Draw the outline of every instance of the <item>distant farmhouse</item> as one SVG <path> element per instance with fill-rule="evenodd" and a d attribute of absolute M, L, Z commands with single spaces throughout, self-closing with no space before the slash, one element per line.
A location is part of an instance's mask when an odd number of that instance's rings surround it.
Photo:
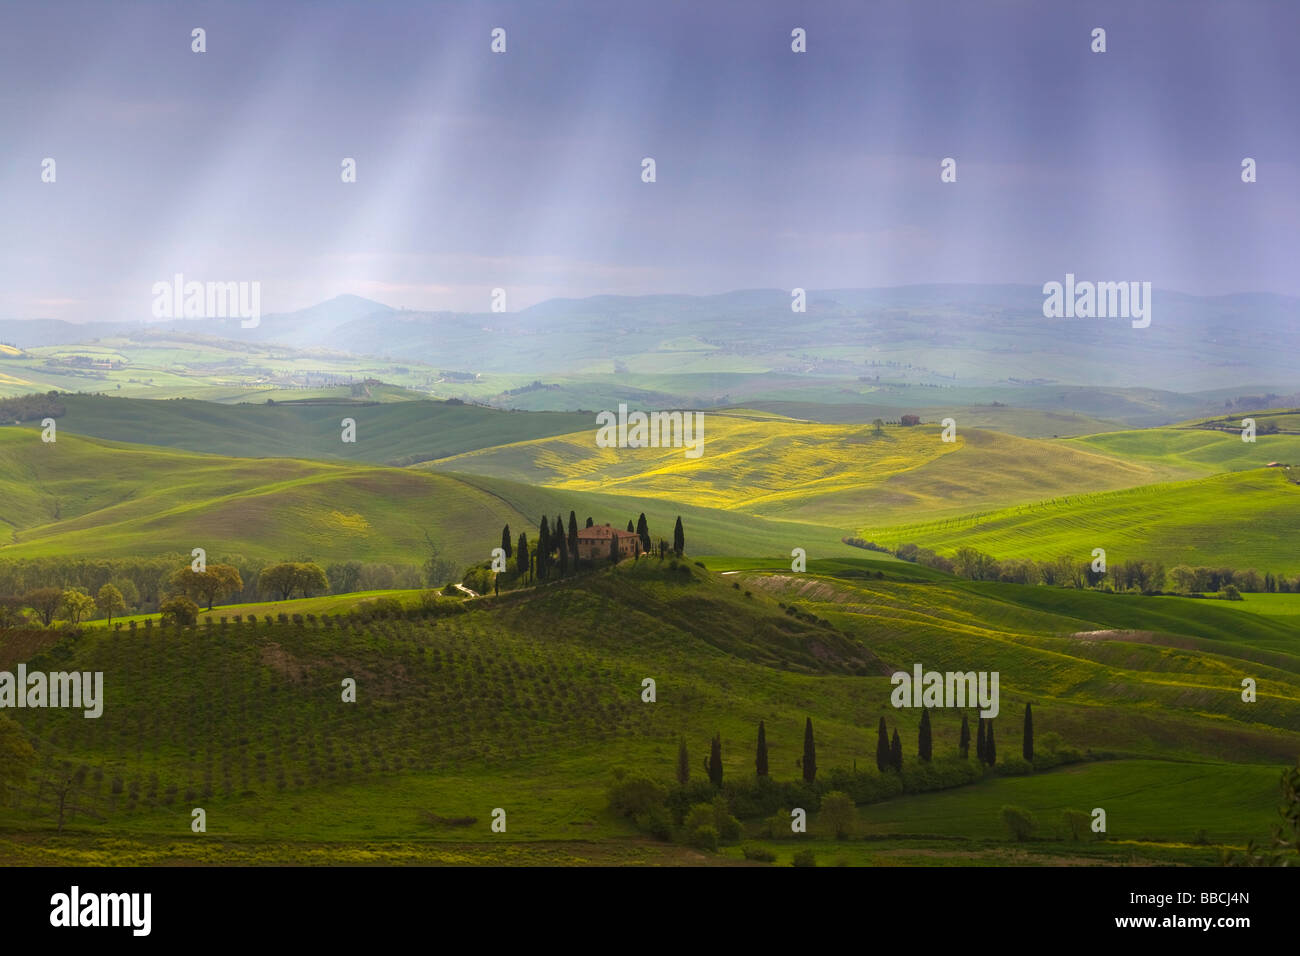
<path fill-rule="evenodd" d="M 636 533 L 618 529 L 606 524 L 583 528 L 578 530 L 578 555 L 580 559 L 590 561 L 608 560 L 611 555 L 611 539 L 617 540 L 619 558 L 637 555 L 642 552 L 642 541 Z"/>

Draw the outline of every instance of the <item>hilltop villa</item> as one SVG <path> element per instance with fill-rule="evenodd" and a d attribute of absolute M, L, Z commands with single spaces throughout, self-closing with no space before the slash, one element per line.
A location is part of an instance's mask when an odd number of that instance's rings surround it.
<path fill-rule="evenodd" d="M 642 554 L 641 539 L 636 533 L 614 528 L 608 524 L 583 528 L 578 531 L 578 557 L 583 560 L 593 561 L 608 560 L 611 554 L 611 538 L 617 540 L 619 558 Z"/>

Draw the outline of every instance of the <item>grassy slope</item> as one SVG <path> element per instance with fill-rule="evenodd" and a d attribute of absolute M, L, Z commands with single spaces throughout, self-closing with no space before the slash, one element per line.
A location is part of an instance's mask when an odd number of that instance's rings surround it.
<path fill-rule="evenodd" d="M 571 413 L 525 413 L 432 401 L 399 401 L 362 404 L 340 399 L 337 404 L 263 404 L 229 405 L 185 399 L 163 401 L 68 394 L 59 398 L 68 411 L 58 422 L 59 432 L 238 457 L 296 457 L 390 464 L 410 456 L 442 457 L 482 447 L 569 432 L 592 421 L 590 415 Z M 340 421 L 349 416 L 356 424 L 356 443 L 342 443 Z"/>
<path fill-rule="evenodd" d="M 1240 433 L 1186 428 L 1158 428 L 1094 435 L 1074 440 L 1073 444 L 1131 460 L 1145 461 L 1196 470 L 1205 475 L 1223 472 L 1255 469 L 1274 461 L 1300 464 L 1300 435 L 1259 435 L 1254 443 L 1242 442 Z"/>
<path fill-rule="evenodd" d="M 575 490 L 592 490 L 695 501 L 712 507 L 771 517 L 853 527 L 868 519 L 884 524 L 905 521 L 918 515 L 957 514 L 976 508 L 996 507 L 1086 489 L 1096 491 L 1130 487 L 1189 473 L 1183 469 L 1126 460 L 1064 442 L 1038 441 L 973 429 L 960 431 L 956 444 L 941 442 L 938 427 L 887 428 L 877 437 L 870 425 L 832 425 L 730 412 L 706 415 L 704 455 L 688 460 L 680 449 L 623 449 L 594 447 L 594 430 L 468 452 L 421 468 L 479 474 Z"/>
<path fill-rule="evenodd" d="M 206 858 L 204 850 L 155 843 L 187 833 L 189 805 L 208 809 L 209 841 L 231 841 L 238 858 L 360 862 L 364 844 L 387 860 L 476 859 L 480 842 L 623 841 L 633 832 L 603 809 L 608 768 L 621 763 L 669 780 L 679 735 L 685 735 L 696 759 L 714 731 L 721 732 L 727 776 L 749 772 L 754 724 L 765 719 L 774 775 L 792 778 L 805 715 L 814 717 L 820 766 L 872 766 L 875 724 L 881 715 L 913 742 L 920 714 L 891 708 L 884 668 L 996 669 L 1002 676 L 999 752 L 1017 752 L 1020 709 L 1031 699 L 1040 743 L 1056 732 L 1071 745 L 1142 756 L 1143 760 L 1084 765 L 860 808 L 870 833 L 1001 838 L 997 809 L 1007 801 L 1028 806 L 1050 824 L 1057 808 L 1106 806 L 1113 838 L 1185 842 L 1202 827 L 1213 840 L 1240 843 L 1272 823 L 1278 772 L 1300 748 L 1300 663 L 1243 664 L 1227 639 L 1216 652 L 1060 636 L 1105 625 L 1114 596 L 1098 595 L 1093 607 L 1026 605 L 1026 589 L 867 581 L 826 574 L 816 563 L 808 576 L 713 576 L 689 565 L 676 574 L 652 560 L 505 600 L 423 627 L 389 622 L 356 629 L 230 628 L 217 642 L 203 634 L 93 632 L 48 654 L 45 665 L 105 671 L 108 701 L 103 718 L 91 722 L 62 711 L 14 711 L 45 753 L 79 760 L 104 772 L 88 798 L 106 819 L 77 819 L 64 843 L 50 837 L 48 853 L 0 836 L 0 859 L 87 861 L 86 852 L 116 837 L 112 853 L 142 860 Z M 549 844 L 520 854 L 516 862 L 601 857 L 602 847 Z M 1278 624 L 1236 611 L 1241 642 L 1266 642 Z M 936 754 L 954 752 L 959 721 L 943 711 L 934 720 Z M 0 827 L 49 827 L 28 808 L 0 810 Z M 812 609 L 839 629 L 792 619 L 777 608 L 777 598 Z M 1242 704 L 1236 690 L 1241 672 L 1259 676 L 1262 695 L 1256 705 Z M 468 828 L 429 827 L 420 820 L 422 811 L 478 819 Z M 855 861 L 905 845 L 874 842 L 837 848 Z M 509 838 L 490 834 L 487 817 L 495 805 L 509 810 Z M 1212 640 L 1213 625 L 1188 616 L 1182 638 Z M 348 675 L 358 680 L 358 704 L 340 703 L 339 680 Z M 659 686 L 655 705 L 640 702 L 641 680 L 650 675 Z M 967 851 L 942 841 L 925 852 L 958 859 Z M 1162 598 L 1129 607 L 1139 618 Z M 828 570 L 853 571 L 852 562 L 834 562 Z"/>
<path fill-rule="evenodd" d="M 426 530 L 450 558 L 462 564 L 487 560 L 504 524 L 533 536 L 542 515 L 577 513 L 620 525 L 646 511 L 653 535 L 670 538 L 677 515 L 682 516 L 691 550 L 697 553 L 738 553 L 779 556 L 800 545 L 815 554 L 849 553 L 831 529 L 770 521 L 650 499 L 528 487 L 511 483 L 408 469 L 287 459 L 241 459 L 110 442 L 63 433 L 56 443 L 44 444 L 33 429 L 0 428 L 0 520 L 9 528 L 0 558 L 49 556 L 108 557 L 187 552 L 194 548 L 269 560 L 306 553 L 318 560 L 377 560 L 419 563 L 426 554 Z"/>
<path fill-rule="evenodd" d="M 1255 470 L 1099 494 L 1083 494 L 946 521 L 897 527 L 864 529 L 862 535 L 896 543 L 915 542 L 945 553 L 967 545 L 1001 558 L 1070 555 L 1086 560 L 1094 547 L 1106 548 L 1108 562 L 1140 557 L 1164 562 L 1167 566 L 1224 564 L 1291 575 L 1300 572 L 1300 555 L 1294 544 L 1300 529 L 1300 485 L 1289 482 L 1280 470 Z"/>

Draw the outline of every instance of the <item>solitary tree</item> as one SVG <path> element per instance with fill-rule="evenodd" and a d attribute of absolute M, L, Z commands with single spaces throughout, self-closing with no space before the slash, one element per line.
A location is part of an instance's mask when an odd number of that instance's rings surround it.
<path fill-rule="evenodd" d="M 970 738 L 969 728 L 967 716 L 963 714 L 960 734 L 959 751 L 962 759 L 968 759 L 969 754 Z"/>
<path fill-rule="evenodd" d="M 501 548 L 508 560 L 512 556 L 513 550 L 510 529 L 508 523 L 503 528 L 501 540 Z"/>
<path fill-rule="evenodd" d="M 124 599 L 119 589 L 110 583 L 106 583 L 99 590 L 95 599 L 96 607 L 107 616 L 109 626 L 111 626 L 114 613 L 126 611 L 126 607 Z"/>
<path fill-rule="evenodd" d="M 930 717 L 928 708 L 923 710 L 918 737 L 918 757 L 923 762 L 930 762 L 932 757 L 932 734 Z"/>
<path fill-rule="evenodd" d="M 895 771 L 901 772 L 903 760 L 901 742 L 896 728 L 892 737 L 890 750 L 892 766 Z"/>
<path fill-rule="evenodd" d="M 81 619 L 90 615 L 95 607 L 95 601 L 83 588 L 75 587 L 64 591 L 62 597 L 62 604 L 64 611 L 68 618 L 74 625 L 79 624 Z"/>
<path fill-rule="evenodd" d="M 722 785 L 723 775 L 721 759 L 721 753 L 720 732 L 711 740 L 710 755 L 706 763 L 707 774 L 713 786 L 720 789 Z"/>
<path fill-rule="evenodd" d="M 678 783 L 683 786 L 689 782 L 690 775 L 689 760 L 686 742 L 684 734 L 680 739 L 676 775 Z"/>
<path fill-rule="evenodd" d="M 674 534 L 673 550 L 679 558 L 684 553 L 684 535 L 681 517 L 677 516 Z"/>
<path fill-rule="evenodd" d="M 1025 760 L 1032 763 L 1034 750 L 1033 745 L 1033 722 L 1031 705 L 1027 702 L 1025 707 L 1023 733 L 1023 756 Z"/>
<path fill-rule="evenodd" d="M 329 584 L 327 576 L 322 568 L 314 562 L 295 563 L 293 580 L 295 589 L 301 591 L 304 598 L 310 597 L 313 592 L 328 590 Z"/>
<path fill-rule="evenodd" d="M 61 604 L 63 599 L 63 593 L 61 589 L 56 587 L 37 588 L 24 596 L 25 605 L 32 608 L 41 619 L 43 624 L 48 627 Z"/>
<path fill-rule="evenodd" d="M 879 722 L 876 760 L 878 771 L 883 772 L 893 765 L 890 752 L 890 743 L 885 719 L 882 715 Z"/>
<path fill-rule="evenodd" d="M 768 777 L 768 755 L 764 723 L 761 719 L 758 730 L 758 734 L 756 758 L 756 772 L 759 777 Z"/>
<path fill-rule="evenodd" d="M 641 540 L 641 550 L 648 553 L 651 549 L 651 542 L 646 515 L 641 513 L 638 520 L 636 531 Z"/>
<path fill-rule="evenodd" d="M 170 583 L 173 590 L 188 597 L 211 610 L 217 598 L 242 591 L 244 584 L 237 568 L 227 564 L 209 564 L 204 571 L 196 571 L 188 565 L 172 574 Z"/>
<path fill-rule="evenodd" d="M 803 756 L 800 762 L 802 769 L 804 781 L 810 784 L 814 782 L 816 775 L 816 754 L 812 723 L 810 717 L 806 719 L 804 738 Z"/>

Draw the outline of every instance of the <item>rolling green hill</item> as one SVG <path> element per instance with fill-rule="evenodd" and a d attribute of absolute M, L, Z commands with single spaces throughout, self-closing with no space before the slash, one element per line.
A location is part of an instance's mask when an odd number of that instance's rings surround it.
<path fill-rule="evenodd" d="M 1300 554 L 1295 545 L 1300 529 L 1300 488 L 1280 469 L 1258 469 L 1096 494 L 1079 494 L 992 512 L 920 524 L 864 529 L 861 535 L 896 544 L 911 542 L 948 554 L 965 545 L 1000 558 L 1073 556 L 1087 560 L 1093 548 L 1105 548 L 1109 563 L 1142 557 L 1172 565 L 1222 565 L 1292 575 L 1300 572 Z"/>
<path fill-rule="evenodd" d="M 302 554 L 321 560 L 358 560 L 421 563 L 427 555 L 426 531 L 446 556 L 460 566 L 487 560 L 505 524 L 534 538 L 541 517 L 568 516 L 569 511 L 622 526 L 645 510 L 654 536 L 670 538 L 676 517 L 681 514 L 693 554 L 740 553 L 781 557 L 799 545 L 815 555 L 852 553 L 831 528 L 759 519 L 656 499 L 554 489 L 536 489 L 510 482 L 415 470 L 281 458 L 231 458 L 92 439 L 61 432 L 56 443 L 41 443 L 38 429 L 0 428 L 0 521 L 6 528 L 0 559 L 49 556 L 108 557 L 189 553 L 193 547 L 270 561 Z"/>
<path fill-rule="evenodd" d="M 90 862 L 111 851 L 116 862 L 365 862 L 625 860 L 634 847 L 677 860 L 687 848 L 647 843 L 634 825 L 607 810 L 604 790 L 614 766 L 671 784 L 679 739 L 687 740 L 695 779 L 710 736 L 721 733 L 725 784 L 740 785 L 752 775 L 754 727 L 765 721 L 773 779 L 795 781 L 805 717 L 815 721 L 820 794 L 857 765 L 865 783 L 889 783 L 874 767 L 875 725 L 882 716 L 906 740 L 905 779 L 920 784 L 913 751 L 920 713 L 891 707 L 888 672 L 922 662 L 926 668 L 997 670 L 1002 676 L 998 742 L 1006 772 L 1017 772 L 1020 713 L 1032 701 L 1039 753 L 1066 766 L 1025 776 L 974 775 L 974 785 L 862 804 L 858 819 L 869 841 L 847 840 L 833 848 L 851 862 L 1013 861 L 996 815 L 1006 801 L 1026 805 L 1045 820 L 1040 842 L 1017 847 L 1043 859 L 1212 862 L 1211 850 L 1187 845 L 1199 829 L 1215 844 L 1239 845 L 1273 823 L 1277 777 L 1300 749 L 1300 664 L 1281 655 L 1271 664 L 1239 659 L 1234 641 L 1206 637 L 1208 625 L 1189 617 L 1182 638 L 1216 641 L 1212 651 L 1096 637 L 1120 596 L 1096 594 L 1092 606 L 1033 607 L 1023 601 L 1030 588 L 880 581 L 849 576 L 874 562 L 814 562 L 808 575 L 717 575 L 688 564 L 649 559 L 425 618 L 110 631 L 99 629 L 44 645 L 28 668 L 103 671 L 105 711 L 96 721 L 59 708 L 11 711 L 39 752 L 33 784 L 54 782 L 63 767 L 86 766 L 61 837 L 50 786 L 34 786 L 0 812 L 0 862 Z M 1112 813 L 1110 840 L 1072 848 L 1058 831 L 1057 810 L 1099 806 Z M 960 720 L 940 709 L 933 719 L 936 766 L 953 767 Z M 1237 612 L 1242 642 L 1265 642 L 1279 624 Z M 188 839 L 191 806 L 205 807 L 209 833 L 201 840 Z M 1259 677 L 1261 699 L 1244 705 L 1238 692 L 1241 674 Z M 492 834 L 487 823 L 494 806 L 507 809 L 508 834 Z M 1127 600 L 1138 619 L 1167 599 Z M 358 684 L 355 704 L 341 701 L 340 682 L 350 676 Z M 748 837 L 762 840 L 760 818 L 743 820 Z M 654 704 L 640 697 L 647 676 L 657 683 Z M 1112 758 L 1080 762 L 1056 749 Z M 814 817 L 813 845 L 829 850 Z M 788 841 L 772 845 L 788 861 Z"/>
<path fill-rule="evenodd" d="M 1039 441 L 975 429 L 959 430 L 956 443 L 941 442 L 938 427 L 886 427 L 879 436 L 870 425 L 815 423 L 731 409 L 705 415 L 705 445 L 703 455 L 691 460 L 675 448 L 596 448 L 593 430 L 482 449 L 420 466 L 429 470 L 471 473 L 577 491 L 599 490 L 607 493 L 688 500 L 729 511 L 843 527 L 860 527 L 867 519 L 884 525 L 933 516 L 1039 500 L 1084 489 L 1097 491 L 1131 487 L 1191 473 L 1187 467 L 1131 461 L 1069 442 Z"/>
<path fill-rule="evenodd" d="M 111 440 L 247 458 L 288 457 L 394 464 L 444 457 L 483 447 L 569 432 L 591 423 L 590 415 L 571 413 L 523 413 L 449 402 L 418 400 L 384 401 L 383 393 L 360 399 L 304 398 L 299 392 L 291 400 L 268 403 L 260 397 L 257 404 L 225 404 L 187 399 L 155 400 L 69 394 L 59 398 L 67 413 L 57 420 L 60 432 Z M 345 417 L 356 421 L 356 442 L 343 443 L 341 423 Z"/>
<path fill-rule="evenodd" d="M 1114 432 L 1077 439 L 1072 444 L 1130 460 L 1141 461 L 1198 471 L 1203 474 L 1255 469 L 1275 461 L 1300 465 L 1300 435 L 1257 435 L 1254 443 L 1242 441 L 1239 429 L 1229 432 L 1186 428 L 1156 428 L 1143 430 Z"/>

